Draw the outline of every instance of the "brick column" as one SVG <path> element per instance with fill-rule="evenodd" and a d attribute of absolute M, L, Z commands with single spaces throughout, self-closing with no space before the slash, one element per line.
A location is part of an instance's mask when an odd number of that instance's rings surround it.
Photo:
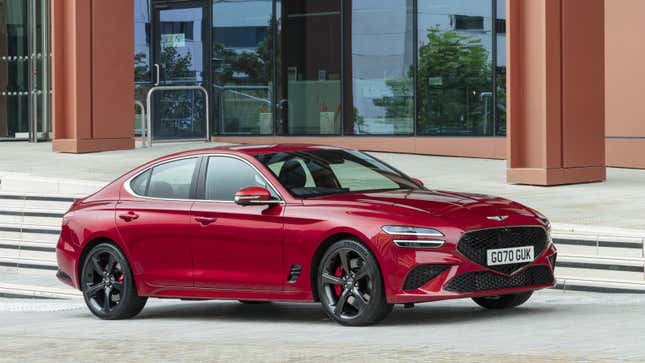
<path fill-rule="evenodd" d="M 604 0 L 507 0 L 508 98 L 508 162 L 507 179 L 509 183 L 540 185 L 553 185 L 604 181 L 606 176 L 605 164 L 604 75 Z"/>
<path fill-rule="evenodd" d="M 134 98 L 133 81 L 134 27 L 133 0 L 52 0 L 52 34 L 53 140 L 53 150 L 59 152 L 80 153 L 113 150 L 134 148 Z"/>

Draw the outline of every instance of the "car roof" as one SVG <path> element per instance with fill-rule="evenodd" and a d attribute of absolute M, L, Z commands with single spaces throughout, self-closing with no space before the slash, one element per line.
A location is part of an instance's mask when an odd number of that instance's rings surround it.
<path fill-rule="evenodd" d="M 245 154 L 251 156 L 284 152 L 302 151 L 311 150 L 348 150 L 350 149 L 340 147 L 325 145 L 299 144 L 286 144 L 242 144 L 214 147 L 188 151 L 175 154 L 172 156 L 203 154 L 215 152 L 222 152 L 234 154 Z"/>

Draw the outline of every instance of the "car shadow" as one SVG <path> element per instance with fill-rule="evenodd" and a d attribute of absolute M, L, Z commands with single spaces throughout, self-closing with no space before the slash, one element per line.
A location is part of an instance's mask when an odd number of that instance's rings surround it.
<path fill-rule="evenodd" d="M 293 323 L 318 323 L 327 324 L 331 321 L 326 315 L 319 304 L 287 303 L 274 303 L 251 305 L 242 304 L 236 301 L 226 302 L 213 302 L 206 301 L 200 302 L 180 303 L 146 307 L 136 319 L 144 320 L 165 319 L 240 322 Z M 506 310 L 486 310 L 474 304 L 472 306 L 464 304 L 456 305 L 426 303 L 417 304 L 415 308 L 405 309 L 398 305 L 387 318 L 379 326 L 417 325 L 437 325 L 463 323 L 485 320 L 496 320 L 524 316 L 532 318 L 555 311 L 558 308 L 541 305 L 533 307 L 529 304 L 518 308 Z"/>

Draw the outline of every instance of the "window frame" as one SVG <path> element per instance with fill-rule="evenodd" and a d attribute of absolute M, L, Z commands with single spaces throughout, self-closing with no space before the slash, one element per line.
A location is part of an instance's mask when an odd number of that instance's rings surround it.
<path fill-rule="evenodd" d="M 167 160 L 154 164 L 130 177 L 123 185 L 127 192 L 133 197 L 151 200 L 185 201 L 190 201 L 194 200 L 195 194 L 196 180 L 199 174 L 200 168 L 203 161 L 203 155 L 192 155 L 188 156 L 180 157 Z M 149 197 L 151 196 L 137 194 L 132 188 L 131 183 L 138 177 L 150 171 L 146 185 L 146 194 L 148 193 L 150 181 L 152 177 L 154 169 L 159 166 L 173 162 L 184 160 L 188 159 L 196 159 L 191 179 L 189 199 L 173 198 Z"/>
<path fill-rule="evenodd" d="M 259 168 L 251 162 L 239 156 L 231 154 L 216 153 L 212 154 L 206 154 L 202 155 L 202 159 L 199 168 L 199 172 L 196 180 L 194 200 L 202 202 L 221 203 L 231 203 L 236 204 L 235 200 L 212 200 L 206 199 L 206 183 L 209 160 L 213 157 L 225 157 L 238 160 L 252 168 L 266 183 L 269 187 L 268 190 L 277 196 L 275 204 L 285 205 L 286 203 L 285 199 L 275 186 Z"/>

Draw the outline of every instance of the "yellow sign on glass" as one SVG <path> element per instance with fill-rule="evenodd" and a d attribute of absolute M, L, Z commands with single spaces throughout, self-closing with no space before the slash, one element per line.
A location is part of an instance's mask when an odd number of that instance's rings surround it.
<path fill-rule="evenodd" d="M 164 48 L 172 48 L 185 47 L 185 35 L 184 33 L 180 33 L 178 34 L 162 34 L 161 37 L 161 47 Z"/>

